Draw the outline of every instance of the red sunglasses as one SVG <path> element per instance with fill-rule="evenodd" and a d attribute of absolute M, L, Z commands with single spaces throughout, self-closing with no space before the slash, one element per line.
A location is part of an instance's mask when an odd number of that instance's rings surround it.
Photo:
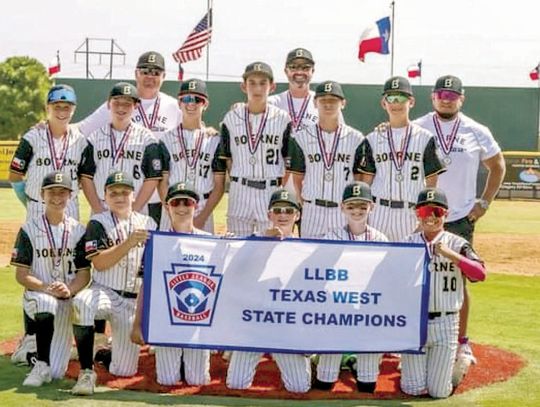
<path fill-rule="evenodd" d="M 434 216 L 438 218 L 442 217 L 446 215 L 447 211 L 445 208 L 434 206 L 423 206 L 416 209 L 416 213 L 419 218 L 426 218 L 432 216 Z"/>
<path fill-rule="evenodd" d="M 440 90 L 435 92 L 437 99 L 442 100 L 455 101 L 459 99 L 461 95 L 458 93 L 452 91 L 444 90 Z"/>
<path fill-rule="evenodd" d="M 168 203 L 170 206 L 175 207 L 179 206 L 181 204 L 184 206 L 189 207 L 193 207 L 197 204 L 196 203 L 195 201 L 189 198 L 174 198 L 170 200 L 169 199 Z"/>

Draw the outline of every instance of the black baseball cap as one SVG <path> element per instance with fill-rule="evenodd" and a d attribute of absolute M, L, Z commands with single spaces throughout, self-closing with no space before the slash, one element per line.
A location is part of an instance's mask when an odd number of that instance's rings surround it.
<path fill-rule="evenodd" d="M 312 55 L 310 51 L 304 48 L 296 48 L 292 50 L 287 54 L 286 63 L 287 64 L 291 63 L 293 60 L 298 59 L 304 59 L 308 61 L 312 64 L 315 64 L 315 62 Z"/>
<path fill-rule="evenodd" d="M 316 87 L 315 92 L 315 98 L 322 96 L 330 95 L 335 96 L 341 99 L 345 99 L 345 96 L 341 86 L 338 82 L 332 81 L 326 81 L 321 83 Z"/>
<path fill-rule="evenodd" d="M 464 90 L 462 85 L 462 81 L 458 77 L 451 75 L 446 75 L 437 79 L 433 91 L 446 90 L 454 92 L 460 94 L 464 94 Z"/>
<path fill-rule="evenodd" d="M 199 79 L 189 79 L 182 82 L 180 86 L 178 96 L 192 94 L 198 95 L 208 99 L 207 87 L 205 82 Z"/>
<path fill-rule="evenodd" d="M 400 93 L 406 94 L 410 96 L 414 96 L 410 82 L 405 77 L 399 76 L 393 76 L 386 81 L 384 85 L 383 91 L 383 95 L 395 92 Z"/>
<path fill-rule="evenodd" d="M 69 175 L 59 171 L 54 172 L 50 173 L 45 176 L 42 182 L 42 189 L 46 189 L 58 187 L 64 188 L 72 191 L 72 185 L 71 178 Z"/>
<path fill-rule="evenodd" d="M 75 105 L 77 104 L 77 100 L 76 95 L 74 90 L 70 85 L 59 84 L 52 87 L 49 91 L 47 97 L 47 104 L 61 102 L 69 103 Z"/>
<path fill-rule="evenodd" d="M 270 209 L 277 203 L 287 203 L 296 208 L 296 209 L 300 209 L 297 198 L 295 193 L 284 188 L 280 188 L 274 192 L 271 196 L 268 208 Z"/>
<path fill-rule="evenodd" d="M 137 64 L 136 68 L 155 68 L 165 70 L 165 64 L 164 57 L 159 53 L 154 51 L 150 51 L 142 54 L 139 58 Z"/>
<path fill-rule="evenodd" d="M 133 99 L 137 102 L 139 101 L 138 92 L 136 88 L 133 84 L 126 82 L 119 82 L 114 85 L 109 94 L 109 99 L 119 96 L 131 97 Z"/>
<path fill-rule="evenodd" d="M 256 61 L 246 66 L 244 73 L 242 76 L 245 81 L 249 75 L 254 74 L 256 74 L 254 73 L 266 75 L 272 82 L 274 78 L 273 76 L 273 72 L 271 68 L 268 64 L 264 62 Z"/>
<path fill-rule="evenodd" d="M 448 209 L 448 203 L 447 198 L 443 190 L 436 188 L 425 188 L 419 193 L 417 202 L 416 206 L 417 208 L 422 206 L 429 205 L 439 206 Z"/>
<path fill-rule="evenodd" d="M 172 199 L 177 198 L 188 198 L 194 200 L 195 202 L 199 202 L 199 194 L 195 190 L 193 186 L 188 184 L 184 182 L 180 182 L 174 184 L 169 187 L 166 197 L 166 202 L 168 202 Z"/>
<path fill-rule="evenodd" d="M 130 187 L 128 188 L 134 189 L 134 182 L 132 177 L 128 174 L 124 172 L 120 171 L 116 171 L 108 175 L 105 184 L 105 191 L 109 187 L 120 185 Z"/>
<path fill-rule="evenodd" d="M 364 182 L 357 181 L 346 185 L 343 193 L 342 202 L 343 203 L 354 201 L 364 201 L 373 202 L 373 199 L 370 186 Z"/>

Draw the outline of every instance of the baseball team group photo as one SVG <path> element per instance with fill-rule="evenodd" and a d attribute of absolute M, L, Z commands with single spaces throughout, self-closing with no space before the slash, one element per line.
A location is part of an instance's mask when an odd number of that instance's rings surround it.
<path fill-rule="evenodd" d="M 507 152 L 507 137 L 499 138 L 502 120 L 489 91 L 472 90 L 450 66 L 421 87 L 414 69 L 402 75 L 392 71 L 381 83 L 362 88 L 321 76 L 317 49 L 301 46 L 283 50 L 281 66 L 247 57 L 243 69 L 227 87 L 183 72 L 182 63 L 200 58 L 211 37 L 211 8 L 172 58 L 152 48 L 138 55 L 130 78 L 102 81 L 66 79 L 50 68 L 41 91 L 41 112 L 30 126 L 5 144 L 6 170 L 0 196 L 3 243 L 0 251 L 7 320 L 0 342 L 0 377 L 4 377 L 5 406 L 58 400 L 160 404 L 153 392 L 162 393 L 164 403 L 236 405 L 233 396 L 258 405 L 254 399 L 307 400 L 315 406 L 332 405 L 337 400 L 364 400 L 369 404 L 394 399 L 403 404 L 450 398 L 458 405 L 515 405 L 503 401 L 511 387 L 519 389 L 515 406 L 540 400 L 536 389 L 540 348 L 529 345 L 538 332 L 536 323 L 538 278 L 538 195 L 540 160 L 538 151 Z M 358 56 L 394 54 L 362 34 Z M 179 64 L 178 81 L 167 78 L 168 67 Z M 377 27 L 384 31 L 386 22 L 378 20 Z M 367 113 L 371 121 L 359 125 Z"/>

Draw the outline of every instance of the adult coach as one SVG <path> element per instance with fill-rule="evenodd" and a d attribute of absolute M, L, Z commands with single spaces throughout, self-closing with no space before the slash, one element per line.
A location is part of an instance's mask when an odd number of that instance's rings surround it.
<path fill-rule="evenodd" d="M 164 132 L 174 129 L 180 124 L 182 115 L 177 102 L 174 98 L 160 91 L 165 78 L 165 63 L 164 58 L 159 52 L 151 51 L 142 54 L 139 58 L 136 66 L 135 75 L 137 94 L 141 102 L 132 113 L 131 118 L 133 122 L 150 130 L 158 140 Z M 89 116 L 79 123 L 79 129 L 87 137 L 92 133 L 110 122 L 110 114 L 108 108 L 107 101 Z M 159 196 L 156 191 L 151 197 L 148 204 L 148 214 L 159 224 L 161 213 L 161 206 Z"/>
<path fill-rule="evenodd" d="M 475 121 L 461 112 L 465 97 L 465 92 L 460 79 L 452 75 L 446 75 L 437 79 L 431 97 L 434 110 L 414 122 L 435 134 L 439 151 L 447 171 L 439 176 L 438 185 L 445 193 L 448 199 L 449 210 L 444 229 L 464 238 L 472 244 L 475 224 L 486 212 L 497 193 L 503 180 L 505 172 L 505 162 L 500 147 L 487 127 Z M 466 373 L 470 364 L 476 362 L 467 338 L 467 327 L 470 299 L 468 292 L 465 286 L 465 297 L 460 314 L 459 346 L 453 381 L 454 385 L 458 384 Z M 485 188 L 480 198 L 476 200 L 478 170 L 481 163 L 488 172 Z"/>
<path fill-rule="evenodd" d="M 370 184 L 376 205 L 370 216 L 369 223 L 388 237 L 389 241 L 401 241 L 415 230 L 417 223 L 414 209 L 418 193 L 425 187 L 433 187 L 437 185 L 438 174 L 444 171 L 442 164 L 437 156 L 434 136 L 428 131 L 409 120 L 409 113 L 415 102 L 411 85 L 406 78 L 395 76 L 387 80 L 384 85 L 381 106 L 388 113 L 389 125 L 384 132 L 377 129 L 368 135 L 363 143 L 360 163 L 361 180 Z"/>

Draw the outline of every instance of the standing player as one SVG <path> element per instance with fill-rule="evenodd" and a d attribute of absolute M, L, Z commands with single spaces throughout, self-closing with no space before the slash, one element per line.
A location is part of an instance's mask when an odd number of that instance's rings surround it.
<path fill-rule="evenodd" d="M 339 202 L 346 184 L 354 180 L 355 172 L 359 165 L 360 146 L 364 138 L 362 134 L 358 131 L 340 121 L 341 110 L 346 106 L 345 96 L 339 83 L 331 81 L 326 81 L 317 86 L 315 95 L 319 118 L 317 123 L 308 125 L 298 131 L 290 141 L 289 153 L 291 158 L 288 170 L 292 173 L 296 192 L 303 202 L 303 209 L 301 223 L 301 237 L 321 238 L 331 231 L 342 228 L 345 224 L 345 219 L 339 208 Z"/>
<path fill-rule="evenodd" d="M 150 130 L 158 140 L 164 132 L 174 129 L 180 124 L 182 115 L 177 102 L 174 98 L 160 91 L 165 78 L 165 62 L 163 57 L 159 52 L 150 51 L 142 54 L 139 58 L 136 66 L 135 77 L 137 92 L 140 102 L 132 112 L 131 117 L 133 122 Z M 79 124 L 80 131 L 87 137 L 110 122 L 110 114 L 107 101 Z M 148 206 L 148 212 L 158 224 L 161 213 L 161 206 L 159 196 L 156 191 L 150 199 Z"/>
<path fill-rule="evenodd" d="M 156 188 L 162 175 L 161 151 L 158 142 L 149 130 L 132 122 L 131 117 L 139 102 L 136 87 L 123 81 L 114 85 L 110 92 L 107 105 L 110 110 L 111 122 L 93 132 L 88 138 L 88 145 L 84 152 L 84 162 L 81 168 L 81 180 L 82 188 L 94 214 L 103 212 L 107 208 L 104 204 L 105 182 L 111 172 L 116 171 L 128 172 L 134 180 L 135 192 L 135 200 L 133 204 L 133 211 L 144 212 L 146 204 Z"/>
<path fill-rule="evenodd" d="M 419 192 L 424 186 L 436 187 L 438 175 L 443 171 L 443 167 L 437 156 L 435 140 L 432 134 L 409 120 L 409 112 L 415 103 L 410 82 L 405 78 L 397 76 L 389 79 L 385 82 L 381 105 L 389 116 L 389 125 L 384 133 L 377 130 L 369 134 L 363 144 L 359 170 L 362 174 L 360 179 L 371 185 L 376 205 L 370 216 L 369 223 L 388 237 L 390 241 L 401 241 L 415 230 L 417 223 L 416 217 L 413 209 Z"/>
<path fill-rule="evenodd" d="M 78 177 L 83 151 L 87 144 L 83 135 L 70 122 L 75 110 L 77 101 L 74 89 L 66 85 L 56 85 L 49 90 L 47 98 L 47 122 L 34 127 L 24 134 L 18 146 L 10 165 L 9 180 L 17 196 L 27 208 L 27 221 L 38 218 L 44 213 L 45 207 L 41 195 L 41 186 L 44 176 L 53 171 L 62 171 L 69 174 L 71 179 L 71 187 L 73 191 L 66 210 L 67 215 L 79 220 L 78 189 Z M 27 363 L 27 353 L 36 351 L 35 336 L 35 330 L 30 319 L 25 314 L 25 335 L 13 354 L 11 359 L 14 364 Z"/>
<path fill-rule="evenodd" d="M 281 239 L 293 237 L 294 224 L 299 217 L 299 205 L 293 193 L 285 189 L 278 189 L 271 196 L 267 215 L 271 223 L 269 227 L 262 235 Z M 286 389 L 291 392 L 305 393 L 309 390 L 311 382 L 311 368 L 308 356 L 296 354 L 273 353 L 272 356 L 280 370 L 283 383 Z M 226 382 L 227 387 L 233 389 L 246 389 L 250 387 L 254 379 L 256 368 L 262 356 L 260 352 L 251 352 L 233 351 L 229 364 Z"/>
<path fill-rule="evenodd" d="M 112 330 L 112 358 L 109 368 L 110 373 L 119 376 L 131 376 L 136 373 L 139 354 L 139 347 L 130 341 L 130 333 L 135 315 L 136 298 L 141 282 L 139 277 L 145 243 L 149 235 L 149 230 L 156 230 L 156 225 L 152 218 L 133 211 L 132 206 L 134 199 L 134 180 L 126 173 L 118 171 L 110 174 L 105 183 L 105 200 L 109 210 L 93 215 L 87 227 L 85 249 L 87 258 L 92 262 L 93 270 L 91 285 L 77 294 L 73 299 L 74 309 L 74 331 L 81 369 L 77 382 L 71 393 L 78 395 L 91 395 L 94 391 L 96 376 L 93 367 L 94 319 L 104 319 L 110 322 Z"/>
<path fill-rule="evenodd" d="M 368 217 L 374 206 L 370 187 L 366 183 L 357 181 L 349 184 L 344 188 L 341 204 L 341 209 L 347 221 L 347 225 L 343 228 L 331 231 L 323 238 L 332 240 L 375 241 L 385 242 L 389 241 L 383 234 L 367 224 Z M 357 375 L 356 380 L 358 391 L 374 393 L 378 376 L 381 354 L 357 354 L 356 358 L 357 362 Z M 324 390 L 330 390 L 338 378 L 342 358 L 342 354 L 322 354 L 319 358 L 317 369 L 317 378 L 312 387 Z"/>
<path fill-rule="evenodd" d="M 66 209 L 70 200 L 72 191 L 72 181 L 70 175 L 58 171 L 46 175 L 42 182 L 41 194 L 45 207 L 45 213 L 27 221 L 19 231 L 10 263 L 16 267 L 16 279 L 25 289 L 23 299 L 24 312 L 32 319 L 36 330 L 37 360 L 31 372 L 24 381 L 22 385 L 38 387 L 54 379 L 63 377 L 68 365 L 72 338 L 71 327 L 72 296 L 85 287 L 90 279 L 89 263 L 84 257 L 84 238 L 85 228 L 74 219 L 66 215 Z"/>
<path fill-rule="evenodd" d="M 205 82 L 197 79 L 188 79 L 181 84 L 178 99 L 183 115 L 183 121 L 177 128 L 166 133 L 162 136 L 161 145 L 163 152 L 163 178 L 160 184 L 161 196 L 165 197 L 169 186 L 178 182 L 187 182 L 193 185 L 200 198 L 195 215 L 194 223 L 196 227 L 211 233 L 215 232 L 212 213 L 222 197 L 224 192 L 225 174 L 226 169 L 224 160 L 218 159 L 216 151 L 220 140 L 218 135 L 209 133 L 202 121 L 202 116 L 209 103 L 208 95 Z M 160 230 L 168 230 L 170 223 L 169 216 L 161 216 Z"/>
<path fill-rule="evenodd" d="M 247 104 L 237 104 L 223 119 L 221 133 L 222 137 L 219 153 L 219 158 L 226 159 L 231 182 L 230 186 L 227 217 L 227 231 L 239 236 L 251 235 L 254 231 L 260 231 L 268 229 L 267 204 L 273 191 L 281 184 L 285 171 L 285 161 L 288 157 L 288 141 L 291 130 L 290 119 L 285 111 L 268 104 L 268 96 L 275 88 L 272 70 L 265 62 L 254 62 L 247 66 L 243 75 L 242 91 L 247 94 Z"/>
<path fill-rule="evenodd" d="M 484 215 L 495 197 L 503 180 L 505 172 L 505 162 L 500 148 L 489 129 L 460 112 L 465 99 L 464 90 L 460 79 L 451 75 L 446 75 L 437 79 L 432 94 L 433 111 L 414 122 L 435 134 L 438 147 L 443 161 L 447 167 L 447 171 L 439 177 L 438 186 L 446 192 L 449 204 L 449 212 L 446 220 L 445 229 L 467 240 L 472 244 L 475 222 Z M 471 363 L 477 363 L 467 339 L 467 326 L 469 310 L 469 293 L 465 285 L 465 295 L 460 317 L 459 345 L 452 383 L 457 386 L 465 375 Z M 488 171 L 486 184 L 480 199 L 476 199 L 477 183 L 477 176 L 481 162 Z"/>
<path fill-rule="evenodd" d="M 428 394 L 435 398 L 446 398 L 452 393 L 452 369 L 458 345 L 459 312 L 463 301 L 464 280 L 475 281 L 484 281 L 486 273 L 484 266 L 468 241 L 443 229 L 448 207 L 447 198 L 442 190 L 434 188 L 426 188 L 419 193 L 416 212 L 420 225 L 420 231 L 410 236 L 407 240 L 414 243 L 424 243 L 430 255 L 430 287 L 427 340 L 423 350 L 425 354 L 418 355 L 402 354 L 401 388 L 404 393 L 412 395 Z"/>
<path fill-rule="evenodd" d="M 183 360 L 186 383 L 190 385 L 204 385 L 210 383 L 210 351 L 201 349 L 166 347 L 155 347 L 157 382 L 162 385 L 174 385 L 181 380 L 181 366 Z M 192 186 L 187 186 L 183 181 L 172 185 L 168 190 L 165 200 L 167 210 L 171 225 L 167 230 L 173 232 L 198 235 L 209 235 L 209 233 L 196 228 L 194 224 L 195 213 L 199 200 L 199 195 Z M 141 286 L 137 301 L 137 310 L 131 334 L 132 341 L 140 345 L 144 345 L 141 328 L 143 301 L 143 287 Z M 181 255 L 178 251 L 178 258 L 180 261 Z"/>

